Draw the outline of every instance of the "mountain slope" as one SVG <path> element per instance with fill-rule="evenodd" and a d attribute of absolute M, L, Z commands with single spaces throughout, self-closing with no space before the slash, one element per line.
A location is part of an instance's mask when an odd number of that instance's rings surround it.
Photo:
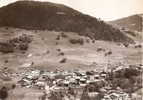
<path fill-rule="evenodd" d="M 45 30 L 45 29 L 58 31 L 75 32 L 81 35 L 87 36 L 93 39 L 101 40 L 116 41 L 123 42 L 132 41 L 131 39 L 126 36 L 119 30 L 115 28 L 114 28 L 110 25 L 109 25 L 102 21 L 97 20 L 97 19 L 87 15 L 85 15 L 71 8 L 67 7 L 63 5 L 46 2 L 30 1 L 18 1 L 14 3 L 4 7 L 0 8 L 0 25 L 1 27 L 6 26 L 20 28 L 36 30 Z"/>
<path fill-rule="evenodd" d="M 136 14 L 138 15 L 133 15 L 128 17 L 113 21 L 109 22 L 112 24 L 116 25 L 120 27 L 123 27 L 132 31 L 136 31 L 141 32 L 142 30 L 143 16 L 142 14 Z"/>

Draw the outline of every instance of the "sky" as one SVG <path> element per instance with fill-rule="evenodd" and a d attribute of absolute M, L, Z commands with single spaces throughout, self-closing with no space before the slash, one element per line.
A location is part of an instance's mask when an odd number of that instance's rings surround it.
<path fill-rule="evenodd" d="M 143 13 L 143 0 L 36 0 L 39 1 L 49 1 L 51 2 L 64 4 L 77 10 L 81 12 L 101 19 L 107 21 L 118 19 L 124 17 L 130 16 L 131 15 Z M 13 2 L 17 1 L 19 0 L 0 0 L 0 7 L 1 7 Z"/>

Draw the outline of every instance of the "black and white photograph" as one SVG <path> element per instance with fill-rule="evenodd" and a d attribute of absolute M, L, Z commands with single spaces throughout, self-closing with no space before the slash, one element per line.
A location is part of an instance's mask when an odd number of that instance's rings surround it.
<path fill-rule="evenodd" d="M 143 52 L 142 48 L 143 46 L 143 0 L 0 0 L 0 100 L 143 100 L 143 85 L 142 81 L 143 69 L 143 58 L 142 60 Z"/>

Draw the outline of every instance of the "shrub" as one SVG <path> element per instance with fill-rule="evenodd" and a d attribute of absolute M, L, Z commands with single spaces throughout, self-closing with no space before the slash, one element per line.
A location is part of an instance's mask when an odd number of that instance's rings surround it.
<path fill-rule="evenodd" d="M 55 45 L 58 45 L 60 43 L 56 42 Z"/>
<path fill-rule="evenodd" d="M 22 43 L 19 45 L 19 49 L 22 50 L 27 50 L 28 48 L 28 43 Z"/>
<path fill-rule="evenodd" d="M 29 42 L 30 44 L 32 40 L 31 37 L 25 34 L 22 34 L 21 36 L 13 38 L 5 42 L 1 42 L 0 45 L 0 52 L 7 53 L 15 52 L 13 51 L 17 49 L 20 50 L 27 50 L 29 46 Z"/>
<path fill-rule="evenodd" d="M 7 63 L 10 61 L 6 60 L 3 62 Z"/>
<path fill-rule="evenodd" d="M 127 47 L 130 45 L 127 43 L 123 43 L 124 46 Z"/>
<path fill-rule="evenodd" d="M 62 63 L 66 63 L 67 59 L 65 58 L 64 58 L 59 62 Z"/>
<path fill-rule="evenodd" d="M 62 52 L 58 54 L 60 55 L 58 56 L 62 56 L 66 55 Z"/>
<path fill-rule="evenodd" d="M 135 45 L 135 48 L 142 48 L 142 45 L 138 44 L 140 45 Z"/>
<path fill-rule="evenodd" d="M 97 52 L 104 51 L 106 50 L 102 48 L 97 48 Z"/>
<path fill-rule="evenodd" d="M 58 52 L 62 51 L 60 50 L 62 49 L 57 49 Z"/>
<path fill-rule="evenodd" d="M 25 34 L 22 34 L 22 35 L 18 37 L 19 41 L 21 41 L 25 43 L 29 43 L 33 40 L 30 38 L 31 37 Z"/>
<path fill-rule="evenodd" d="M 95 40 L 92 40 L 92 43 L 95 43 Z"/>
<path fill-rule="evenodd" d="M 51 52 L 48 50 L 47 49 L 46 54 L 49 54 Z"/>
<path fill-rule="evenodd" d="M 61 37 L 65 38 L 69 37 L 67 35 L 62 32 L 61 35 Z"/>
<path fill-rule="evenodd" d="M 4 43 L 0 43 L 0 52 L 5 53 L 10 53 L 14 52 L 14 48 L 12 44 L 7 42 L 2 42 Z"/>
<path fill-rule="evenodd" d="M 0 99 L 5 100 L 8 96 L 8 91 L 6 87 L 2 87 L 0 90 Z"/>
<path fill-rule="evenodd" d="M 25 34 L 22 34 L 21 36 L 13 38 L 14 39 L 9 40 L 9 42 L 14 44 L 17 43 L 23 42 L 24 43 L 30 43 L 32 40 L 30 36 Z"/>
<path fill-rule="evenodd" d="M 81 38 L 79 39 L 72 39 L 68 40 L 70 41 L 70 43 L 74 44 L 78 44 L 83 45 L 84 43 L 83 39 Z"/>
<path fill-rule="evenodd" d="M 6 27 L 5 26 L 5 30 L 8 30 L 10 28 Z"/>
<path fill-rule="evenodd" d="M 56 38 L 56 40 L 60 40 L 60 36 L 59 34 Z"/>
<path fill-rule="evenodd" d="M 112 54 L 112 51 L 107 51 L 109 52 L 106 52 L 104 56 L 107 56 Z"/>

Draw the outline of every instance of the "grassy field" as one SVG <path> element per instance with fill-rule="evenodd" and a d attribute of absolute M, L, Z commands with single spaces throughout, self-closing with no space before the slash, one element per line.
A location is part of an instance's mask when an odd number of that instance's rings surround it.
<path fill-rule="evenodd" d="M 96 69 L 97 65 L 103 65 L 103 69 L 108 64 L 116 64 L 120 63 L 125 64 L 140 64 L 141 62 L 141 54 L 142 56 L 141 48 L 134 48 L 134 45 L 131 44 L 128 48 L 125 47 L 121 44 L 113 42 L 103 41 L 96 40 L 95 43 L 91 43 L 93 41 L 86 37 L 83 37 L 71 32 L 67 33 L 68 32 L 63 32 L 67 37 L 62 37 L 61 34 L 62 32 L 49 31 L 29 31 L 21 29 L 17 29 L 9 28 L 7 31 L 5 28 L 1 28 L 0 31 L 0 35 L 1 39 L 0 40 L 8 39 L 14 37 L 15 37 L 21 34 L 27 34 L 32 36 L 32 40 L 33 40 L 29 47 L 28 51 L 24 54 L 19 51 L 13 52 L 15 53 L 4 54 L 0 53 L 0 65 L 6 67 L 18 70 L 24 67 L 28 67 L 45 68 L 49 70 L 53 70 L 57 69 L 62 70 L 83 69 Z M 73 44 L 68 41 L 71 39 L 79 39 L 82 38 L 84 42 L 84 44 L 83 45 L 76 43 L 78 44 Z M 105 53 L 109 52 L 110 50 L 112 53 L 111 55 L 105 56 Z M 64 63 L 60 63 L 60 61 L 65 58 L 66 58 L 66 62 Z M 96 50 L 100 48 L 105 49 L 102 51 L 98 51 Z M 57 38 L 59 35 L 61 39 L 57 40 Z M 4 63 L 5 60 L 8 60 L 8 63 Z M 33 62 L 34 63 L 31 67 L 30 64 Z M 88 41 L 89 43 L 86 42 Z"/>

